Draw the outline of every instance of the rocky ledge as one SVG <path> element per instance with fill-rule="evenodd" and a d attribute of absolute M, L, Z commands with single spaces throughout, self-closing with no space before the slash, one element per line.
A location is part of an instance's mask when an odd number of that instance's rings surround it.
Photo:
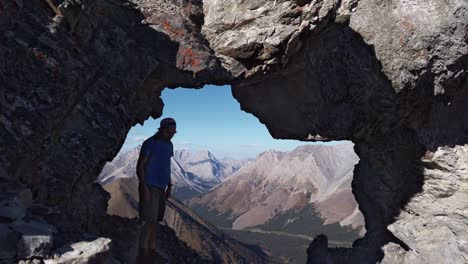
<path fill-rule="evenodd" d="M 48 223 L 46 219 L 51 218 L 60 213 L 58 210 L 35 203 L 32 199 L 31 191 L 24 186 L 1 181 L 0 186 L 2 197 L 2 204 L 0 210 L 1 219 L 0 228 L 1 243 L 0 250 L 0 263 L 108 263 L 112 263 L 110 251 L 110 246 L 111 240 L 107 238 L 97 238 L 93 240 L 90 236 L 87 238 L 89 242 L 82 242 L 66 244 L 59 248 L 57 246 L 62 242 L 57 237 L 57 229 Z"/>
<path fill-rule="evenodd" d="M 62 218 L 62 213 L 59 209 L 36 203 L 31 196 L 31 190 L 19 183 L 6 182 L 0 179 L 0 194 L 2 203 L 0 209 L 0 263 L 10 264 L 12 263 L 33 264 L 117 264 L 122 262 L 113 257 L 113 251 L 117 250 L 119 246 L 109 238 L 101 237 L 88 233 L 83 233 L 73 241 L 64 233 L 59 232 L 57 228 L 51 224 L 57 218 Z M 209 263 L 208 259 L 199 255 L 184 243 L 177 239 L 174 230 L 162 225 L 161 238 L 165 243 L 158 246 L 158 255 L 157 263 Z M 118 244 L 126 243 L 126 249 L 132 248 L 136 241 L 130 232 L 127 237 L 120 238 Z M 68 224 L 66 221 L 61 221 L 62 225 Z M 132 262 L 127 259 L 124 263 Z M 175 250 L 178 254 L 172 254 Z M 134 252 L 130 257 L 134 257 Z"/>

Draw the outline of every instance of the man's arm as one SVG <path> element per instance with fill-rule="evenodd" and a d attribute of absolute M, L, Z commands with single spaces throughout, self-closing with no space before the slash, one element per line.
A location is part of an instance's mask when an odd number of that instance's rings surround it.
<path fill-rule="evenodd" d="M 172 187 L 171 174 L 169 177 L 169 180 L 165 194 L 167 200 L 170 197 L 172 189 Z"/>
<path fill-rule="evenodd" d="M 144 182 L 144 169 L 149 157 L 142 152 L 144 151 L 140 151 L 140 154 L 137 162 L 137 166 L 136 171 L 139 182 L 138 188 L 140 195 L 140 199 L 148 200 L 149 198 L 149 191 L 146 186 Z"/>
<path fill-rule="evenodd" d="M 141 151 L 137 162 L 137 176 L 140 182 L 143 182 L 144 180 L 144 168 L 147 162 L 149 157 L 142 152 Z"/>
<path fill-rule="evenodd" d="M 167 200 L 170 197 L 172 189 L 172 185 L 171 176 L 173 175 L 170 175 L 169 178 L 169 180 L 165 195 Z M 173 157 L 174 153 L 173 149 L 173 145 L 171 141 L 170 144 L 171 142 L 171 157 Z"/>

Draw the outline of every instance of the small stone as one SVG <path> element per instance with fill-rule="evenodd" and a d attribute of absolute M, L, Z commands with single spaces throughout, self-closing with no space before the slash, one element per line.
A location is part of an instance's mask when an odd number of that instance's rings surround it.
<path fill-rule="evenodd" d="M 348 14 L 344 15 L 340 15 L 335 18 L 335 23 L 340 24 L 349 25 L 350 19 L 351 16 Z"/>
<path fill-rule="evenodd" d="M 20 264 L 43 264 L 44 262 L 40 259 L 33 259 L 31 260 L 21 260 L 17 263 Z"/>

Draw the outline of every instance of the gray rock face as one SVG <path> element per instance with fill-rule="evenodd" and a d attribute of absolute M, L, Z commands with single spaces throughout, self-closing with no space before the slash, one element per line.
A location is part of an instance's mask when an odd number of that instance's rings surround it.
<path fill-rule="evenodd" d="M 167 86 L 175 87 L 183 84 L 198 88 L 208 81 L 218 83 L 212 77 L 224 79 L 229 74 L 223 69 L 199 32 L 202 13 L 195 3 L 185 2 L 179 6 L 176 14 L 161 7 L 158 1 L 148 1 L 144 8 L 140 9 L 125 1 L 72 1 L 66 0 L 58 7 L 64 17 L 57 16 L 46 3 L 18 2 L 9 2 L 2 6 L 2 17 L 0 22 L 2 43 L 0 49 L 2 60 L 0 67 L 2 86 L 1 142 L 2 150 L 0 170 L 2 177 L 20 179 L 32 186 L 40 202 L 52 205 L 60 204 L 80 227 L 87 225 L 90 231 L 98 226 L 90 223 L 105 215 L 106 194 L 96 185 L 90 184 L 103 166 L 93 166 L 111 158 L 100 151 L 115 153 L 123 143 L 126 133 L 134 122 L 143 122 L 149 115 L 158 116 L 162 113 L 162 102 L 159 96 L 162 89 Z M 148 90 L 132 89 L 144 84 L 148 85 Z M 149 7 L 157 7 L 159 12 L 152 12 Z M 151 105 L 144 104 L 146 100 L 154 101 Z M 104 97 L 108 98 L 105 103 L 99 100 Z M 56 128 L 62 132 L 54 135 Z M 102 142 L 90 145 L 95 140 Z M 23 56 L 25 60 L 16 60 Z"/>
<path fill-rule="evenodd" d="M 466 253 L 465 236 L 467 212 L 447 200 L 462 197 L 466 190 L 460 182 L 463 177 L 455 160 L 464 160 L 462 151 L 468 142 L 467 36 L 467 2 L 463 0 L 436 1 L 378 0 L 343 1 L 323 0 L 301 1 L 207 1 L 191 0 L 79 1 L 64 0 L 56 10 L 41 1 L 3 1 L 0 7 L 0 100 L 2 108 L 0 115 L 0 178 L 22 180 L 38 197 L 38 202 L 57 207 L 64 213 L 53 220 L 64 240 L 89 232 L 118 239 L 123 234 L 133 233 L 134 225 L 105 215 L 107 195 L 100 187 L 92 184 L 107 160 L 111 160 L 120 148 L 130 127 L 150 116 L 161 116 L 163 104 L 159 96 L 164 87 L 200 87 L 207 83 L 232 84 L 234 97 L 240 102 L 242 109 L 257 116 L 275 138 L 306 140 L 348 139 L 353 141 L 360 160 L 354 172 L 353 192 L 366 221 L 367 236 L 355 243 L 353 250 L 339 252 L 340 260 L 346 263 L 373 262 L 401 254 L 400 249 L 381 251 L 382 247 L 392 242 L 410 250 L 403 259 L 416 255 L 430 254 L 429 263 L 446 256 L 456 262 Z M 418 217 L 434 216 L 422 232 L 407 211 L 407 206 L 418 212 Z M 424 162 L 425 156 L 437 155 L 441 147 L 444 153 L 435 164 L 455 164 L 441 169 Z M 435 214 L 433 202 L 446 209 L 444 215 Z M 431 233 L 444 236 L 444 244 L 431 238 Z M 122 242 L 121 255 L 127 255 L 126 245 Z M 447 251 L 440 249 L 447 244 Z"/>
<path fill-rule="evenodd" d="M 467 3 L 462 1 L 435 2 L 422 7 L 424 17 L 420 14 L 409 16 L 416 12 L 415 6 L 421 6 L 421 2 L 397 1 L 360 1 L 354 11 L 350 12 L 350 25 L 342 21 L 339 12 L 333 18 L 335 23 L 319 24 L 310 31 L 302 31 L 298 43 L 291 42 L 280 64 L 275 64 L 233 82 L 233 94 L 240 103 L 243 110 L 253 113 L 265 124 L 274 137 L 312 140 L 351 139 L 356 145 L 355 149 L 361 160 L 354 170 L 353 192 L 366 221 L 367 235 L 355 243 L 353 251 L 332 251 L 334 262 L 341 263 L 379 262 L 383 256 L 379 248 L 392 240 L 409 250 L 413 241 L 431 241 L 430 231 L 418 233 L 419 239 L 412 239 L 398 234 L 400 226 L 393 228 L 393 224 L 404 208 L 424 190 L 427 179 L 427 165 L 420 165 L 425 154 L 430 155 L 440 146 L 465 145 L 467 140 L 468 119 L 465 114 L 468 110 L 460 98 L 467 96 L 466 73 L 467 57 L 465 29 L 467 24 L 460 16 L 466 17 Z M 448 254 L 433 249 L 431 254 L 440 257 L 426 259 L 429 263 L 435 259 L 462 254 L 454 249 L 466 243 L 455 237 L 464 236 L 463 232 L 455 231 L 456 236 L 444 231 L 442 237 L 450 237 L 451 244 L 455 245 Z M 457 230 L 465 230 L 465 222 L 454 221 Z M 426 250 L 434 248 L 428 244 L 413 242 Z M 447 171 L 447 176 L 457 174 L 454 167 Z M 408 229 L 401 229 L 404 234 L 415 234 Z M 419 59 L 418 55 L 424 48 L 427 52 Z M 451 193 L 448 185 L 442 192 Z M 466 211 L 461 211 L 462 218 L 466 218 Z M 450 206 L 449 211 L 460 211 Z M 412 30 L 405 28 L 414 23 Z M 388 250 L 387 254 L 390 258 L 393 253 Z M 432 24 L 426 27 L 428 19 Z M 399 42 L 409 44 L 401 46 Z M 458 152 L 454 156 L 461 158 Z"/>
<path fill-rule="evenodd" d="M 235 60 L 241 64 L 242 60 L 254 60 L 265 61 L 273 59 L 279 53 L 281 48 L 299 27 L 301 23 L 300 11 L 293 1 L 246 1 L 242 2 L 230 1 L 204 1 L 204 6 L 205 22 L 203 26 L 203 33 L 209 39 L 211 47 L 220 55 L 228 57 Z"/>
<path fill-rule="evenodd" d="M 392 233 L 406 244 L 412 250 L 407 252 L 400 249 L 396 254 L 401 260 L 392 262 L 388 260 L 388 263 L 445 263 L 448 259 L 452 263 L 465 263 L 468 259 L 468 223 L 466 218 L 468 211 L 468 162 L 468 145 L 451 148 L 443 146 L 433 153 L 424 157 L 422 161 L 425 165 L 423 190 L 419 193 L 409 202 L 396 219 L 388 228 Z M 384 260 L 395 257 L 390 252 L 395 247 L 387 248 Z"/>
<path fill-rule="evenodd" d="M 324 20 L 338 7 L 338 1 L 334 0 L 316 1 L 270 1 L 266 0 L 256 1 L 226 1 L 206 0 L 202 3 L 205 20 L 202 31 L 210 43 L 210 45 L 221 59 L 224 66 L 236 77 L 244 73 L 250 75 L 257 71 L 267 69 L 270 65 L 274 65 L 285 59 L 283 56 L 297 39 L 301 32 L 312 29 Z"/>
<path fill-rule="evenodd" d="M 456 66 L 461 58 L 468 53 L 466 42 L 466 20 L 468 14 L 466 1 L 461 0 L 439 1 L 435 0 L 427 1 L 390 1 L 364 0 L 359 2 L 359 6 L 351 17 L 350 27 L 360 33 L 366 43 L 374 47 L 377 59 L 382 63 L 382 70 L 392 83 L 395 90 L 399 92 L 416 88 L 426 89 L 435 95 L 445 93 L 444 83 L 449 79 L 455 79 L 461 77 L 466 70 L 466 66 L 461 68 Z M 427 81 L 422 88 L 419 84 Z"/>

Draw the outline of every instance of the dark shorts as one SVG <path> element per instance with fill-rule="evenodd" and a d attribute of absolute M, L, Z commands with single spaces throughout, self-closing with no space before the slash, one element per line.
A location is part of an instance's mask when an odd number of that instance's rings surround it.
<path fill-rule="evenodd" d="M 150 185 L 146 185 L 149 191 L 150 195 L 149 199 L 147 200 L 142 199 L 142 193 L 139 194 L 140 198 L 139 209 L 139 217 L 140 221 L 147 222 L 161 222 L 164 217 L 166 204 L 165 193 L 163 189 Z"/>

